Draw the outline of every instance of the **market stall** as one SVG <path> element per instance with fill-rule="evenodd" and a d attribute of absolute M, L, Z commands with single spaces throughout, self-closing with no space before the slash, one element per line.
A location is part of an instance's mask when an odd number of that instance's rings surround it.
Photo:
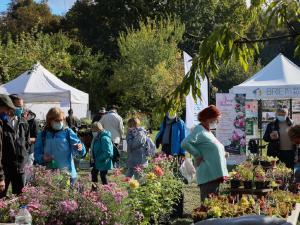
<path fill-rule="evenodd" d="M 0 86 L 0 94 L 16 94 L 20 95 L 24 99 L 26 106 L 31 110 L 36 113 L 38 119 L 45 119 L 46 114 L 51 107 L 60 107 L 66 113 L 71 106 L 75 114 L 79 118 L 87 117 L 89 99 L 89 95 L 65 83 L 58 78 L 38 63 L 29 70 L 25 72 L 19 76 L 15 79 L 7 83 Z"/>
<path fill-rule="evenodd" d="M 263 118 L 267 124 L 267 118 L 273 119 L 272 112 L 270 113 L 263 114 L 262 110 L 265 100 L 284 100 L 288 101 L 290 109 L 290 114 L 292 117 L 292 99 L 300 99 L 300 68 L 280 53 L 278 56 L 274 58 L 271 62 L 253 76 L 242 83 L 230 89 L 229 94 L 234 95 L 244 95 L 246 99 L 245 104 L 245 131 L 247 133 L 247 141 L 251 138 L 256 138 L 261 139 L 263 131 Z M 250 112 L 254 109 L 254 113 Z M 258 132 L 254 132 L 258 129 Z"/>

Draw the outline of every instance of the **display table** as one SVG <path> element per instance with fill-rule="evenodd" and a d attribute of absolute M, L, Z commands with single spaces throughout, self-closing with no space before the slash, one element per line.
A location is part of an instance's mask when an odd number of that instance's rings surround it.
<path fill-rule="evenodd" d="M 274 190 L 270 188 L 262 189 L 251 189 L 237 188 L 234 188 L 230 189 L 231 196 L 232 195 L 239 195 L 240 197 L 244 194 L 257 195 L 255 196 L 261 197 L 265 196 Z"/>

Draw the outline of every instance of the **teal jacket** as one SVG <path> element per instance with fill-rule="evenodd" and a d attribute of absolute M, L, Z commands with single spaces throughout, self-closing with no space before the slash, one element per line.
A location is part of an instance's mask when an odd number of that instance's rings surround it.
<path fill-rule="evenodd" d="M 112 157 L 113 159 L 113 146 L 111 138 L 111 133 L 105 130 L 100 133 L 93 139 L 92 146 L 92 152 L 94 157 L 96 169 L 101 170 L 99 171 L 110 170 L 113 168 Z"/>
<path fill-rule="evenodd" d="M 182 142 L 182 148 L 186 149 L 190 153 L 196 158 L 200 157 L 204 160 L 200 164 L 196 169 L 197 183 L 200 184 L 204 184 L 222 177 L 228 176 L 228 172 L 226 162 L 224 146 L 216 139 L 212 132 L 208 131 L 199 123 L 193 130 Z"/>

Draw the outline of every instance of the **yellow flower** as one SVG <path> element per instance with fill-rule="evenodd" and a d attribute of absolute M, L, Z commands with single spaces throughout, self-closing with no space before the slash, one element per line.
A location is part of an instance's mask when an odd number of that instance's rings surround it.
<path fill-rule="evenodd" d="M 240 201 L 241 206 L 249 207 L 247 206 L 249 206 L 249 202 L 247 198 L 246 197 L 242 197 Z"/>
<path fill-rule="evenodd" d="M 156 176 L 153 172 L 149 172 L 147 175 L 147 179 L 149 180 L 153 180 L 157 177 Z"/>
<path fill-rule="evenodd" d="M 129 182 L 129 187 L 133 190 L 138 188 L 139 186 L 139 182 L 136 180 L 135 179 L 131 179 Z"/>
<path fill-rule="evenodd" d="M 221 211 L 220 207 L 216 206 L 214 207 L 213 207 L 208 211 L 208 215 L 213 216 L 211 217 L 217 218 L 221 217 L 222 214 Z"/>

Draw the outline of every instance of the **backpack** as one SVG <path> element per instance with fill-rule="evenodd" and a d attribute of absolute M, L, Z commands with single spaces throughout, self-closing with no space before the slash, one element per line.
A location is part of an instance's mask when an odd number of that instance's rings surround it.
<path fill-rule="evenodd" d="M 147 156 L 152 156 L 152 158 L 155 154 L 156 150 L 156 146 L 155 144 L 149 136 L 147 136 L 146 141 L 146 146 Z"/>

